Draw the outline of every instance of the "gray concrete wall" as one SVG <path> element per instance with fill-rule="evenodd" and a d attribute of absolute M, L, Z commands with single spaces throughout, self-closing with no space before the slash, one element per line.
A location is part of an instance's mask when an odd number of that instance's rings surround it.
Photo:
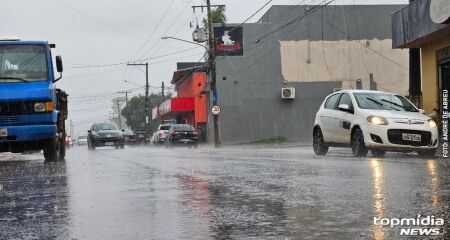
<path fill-rule="evenodd" d="M 334 88 L 341 88 L 341 82 L 333 82 L 283 83 L 281 72 L 280 45 L 275 40 L 275 44 L 264 49 L 253 47 L 251 42 L 244 42 L 244 57 L 219 57 L 217 61 L 217 86 L 219 93 L 219 104 L 222 109 L 220 120 L 221 135 L 223 143 L 229 144 L 253 142 L 278 136 L 283 136 L 292 141 L 307 141 L 311 140 L 311 134 L 315 113 L 326 95 L 330 94 Z M 244 39 L 248 39 L 266 29 L 269 24 L 245 24 L 244 29 Z M 296 87 L 296 100 L 281 100 L 281 91 L 283 87 Z"/>
<path fill-rule="evenodd" d="M 283 77 L 281 47 L 282 41 L 299 41 L 307 39 L 314 41 L 338 41 L 347 39 L 342 32 L 327 24 L 323 24 L 326 34 L 322 34 L 322 23 L 320 10 L 305 23 L 306 18 L 279 31 L 274 31 L 287 22 L 303 14 L 305 10 L 305 6 L 296 6 L 291 12 L 292 6 L 274 6 L 262 19 L 259 23 L 243 25 L 244 53 L 243 57 L 217 57 L 217 87 L 219 94 L 219 104 L 222 109 L 219 121 L 223 144 L 245 143 L 267 139 L 278 136 L 283 136 L 292 141 L 311 141 L 314 118 L 318 108 L 326 96 L 341 86 L 348 79 L 314 79 L 313 75 L 308 82 L 300 81 L 289 81 Z M 358 6 L 365 16 L 360 19 L 360 24 L 371 24 L 370 28 L 364 25 L 358 34 L 349 27 L 349 39 L 390 39 L 390 12 L 400 7 L 396 6 L 383 7 L 373 6 L 369 8 Z M 330 19 L 342 29 L 345 19 L 342 14 L 350 14 L 351 7 L 329 6 L 324 9 Z M 281 91 L 282 87 L 294 87 L 296 91 L 296 100 L 281 100 Z M 209 124 L 209 132 L 212 133 L 212 124 Z M 385 21 L 379 16 L 386 16 Z"/>

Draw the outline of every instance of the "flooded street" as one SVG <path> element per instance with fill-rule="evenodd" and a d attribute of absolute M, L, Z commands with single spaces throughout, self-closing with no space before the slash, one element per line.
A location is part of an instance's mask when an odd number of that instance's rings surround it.
<path fill-rule="evenodd" d="M 202 146 L 198 149 L 145 147 L 127 147 L 123 150 L 107 149 L 88 151 L 86 147 L 75 147 L 68 150 L 67 162 L 55 163 L 44 163 L 42 155 L 0 155 L 0 239 L 389 239 L 395 237 L 396 229 L 374 225 L 373 218 L 416 218 L 418 214 L 444 218 L 448 236 L 450 189 L 450 164 L 447 160 L 419 159 L 413 155 L 399 154 L 389 154 L 384 158 L 351 158 L 349 150 L 332 149 L 326 157 L 315 157 L 311 147 L 268 147 L 264 145 L 248 145 L 237 147 L 226 147 L 218 149 Z"/>

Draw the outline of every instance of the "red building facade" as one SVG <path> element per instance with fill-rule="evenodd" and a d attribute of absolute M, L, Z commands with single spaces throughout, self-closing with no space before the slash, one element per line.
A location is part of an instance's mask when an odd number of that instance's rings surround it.
<path fill-rule="evenodd" d="M 207 106 L 207 96 L 203 94 L 206 84 L 206 74 L 204 66 L 194 66 L 194 67 L 177 70 L 174 74 L 171 82 L 175 87 L 176 94 L 177 96 L 167 100 L 157 107 L 153 109 L 153 119 L 176 119 L 178 123 L 186 123 L 198 128 L 206 129 L 207 115 L 206 104 Z"/>

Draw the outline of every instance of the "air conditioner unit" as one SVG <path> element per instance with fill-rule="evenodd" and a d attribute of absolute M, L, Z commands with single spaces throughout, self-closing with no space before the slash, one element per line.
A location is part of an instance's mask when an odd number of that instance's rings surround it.
<path fill-rule="evenodd" d="M 281 89 L 281 93 L 282 99 L 295 99 L 295 88 L 291 87 L 287 87 L 289 88 L 283 88 Z"/>

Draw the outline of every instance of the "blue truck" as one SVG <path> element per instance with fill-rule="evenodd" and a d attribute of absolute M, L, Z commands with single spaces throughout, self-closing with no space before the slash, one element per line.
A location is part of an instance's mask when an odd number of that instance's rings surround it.
<path fill-rule="evenodd" d="M 66 151 L 65 146 L 66 133 L 65 128 L 65 123 L 68 113 L 67 102 L 68 95 L 54 84 L 62 78 L 63 64 L 60 56 L 55 57 L 56 69 L 60 76 L 55 76 L 51 49 L 56 46 L 45 41 L 23 41 L 14 37 L 0 38 L 0 152 L 7 152 L 18 153 L 43 150 L 45 161 L 57 161 L 64 160 Z"/>

